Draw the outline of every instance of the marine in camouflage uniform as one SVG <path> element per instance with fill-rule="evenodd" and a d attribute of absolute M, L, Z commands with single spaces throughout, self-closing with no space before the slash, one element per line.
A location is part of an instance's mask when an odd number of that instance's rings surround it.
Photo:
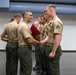
<path fill-rule="evenodd" d="M 19 23 L 21 18 L 20 13 L 19 15 L 18 13 L 14 15 L 13 21 L 12 21 L 8 24 L 7 25 L 4 30 L 2 34 L 1 33 L 1 38 L 2 40 L 7 42 L 6 49 L 6 75 L 17 75 L 17 71 L 18 61 L 18 41 L 17 30 L 19 25 L 17 24 Z"/>
<path fill-rule="evenodd" d="M 47 44 L 45 48 L 45 54 L 47 66 L 47 71 L 48 75 L 60 75 L 60 65 L 59 67 L 60 63 L 59 65 L 60 61 L 60 57 L 62 53 L 62 50 L 60 44 L 61 39 L 62 35 L 63 26 L 62 22 L 56 14 L 56 10 L 55 5 L 51 4 L 47 6 L 45 10 L 45 18 L 47 19 L 48 23 L 47 27 L 48 33 L 48 39 Z M 52 18 L 52 22 L 51 20 Z"/>
<path fill-rule="evenodd" d="M 45 56 L 45 52 L 44 52 L 46 44 L 45 44 L 41 47 L 40 48 L 40 62 L 42 73 L 44 75 L 46 72 L 46 65 Z M 39 28 L 41 34 L 40 35 L 40 41 L 44 39 L 48 36 L 46 29 L 47 25 L 47 22 L 44 16 L 42 17 L 41 18 L 42 23 Z"/>
<path fill-rule="evenodd" d="M 40 42 L 36 40 L 31 36 L 31 32 L 29 26 L 28 28 L 28 23 L 31 22 L 33 17 L 32 12 L 25 12 L 21 15 L 23 16 L 23 20 L 18 29 L 18 41 L 19 45 L 18 54 L 20 62 L 20 75 L 31 75 L 32 69 L 32 59 L 31 55 L 32 51 L 31 44 L 40 44 Z"/>

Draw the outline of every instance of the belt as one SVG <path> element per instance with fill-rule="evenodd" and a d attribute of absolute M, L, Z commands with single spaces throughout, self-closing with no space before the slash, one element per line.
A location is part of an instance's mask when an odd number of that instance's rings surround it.
<path fill-rule="evenodd" d="M 15 43 L 19 42 L 16 40 L 12 40 L 14 41 L 7 41 L 10 42 L 17 42 Z"/>
<path fill-rule="evenodd" d="M 18 47 L 30 47 L 32 46 L 25 45 L 21 45 Z"/>
<path fill-rule="evenodd" d="M 49 46 L 53 46 L 55 44 L 51 43 L 48 43 L 45 45 Z"/>

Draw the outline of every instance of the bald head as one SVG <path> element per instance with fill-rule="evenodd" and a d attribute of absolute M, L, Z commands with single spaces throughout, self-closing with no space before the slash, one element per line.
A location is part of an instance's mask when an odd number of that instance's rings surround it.
<path fill-rule="evenodd" d="M 38 21 L 35 21 L 34 24 L 39 24 Z"/>
<path fill-rule="evenodd" d="M 36 21 L 33 23 L 36 28 L 38 28 L 39 24 L 38 21 Z"/>

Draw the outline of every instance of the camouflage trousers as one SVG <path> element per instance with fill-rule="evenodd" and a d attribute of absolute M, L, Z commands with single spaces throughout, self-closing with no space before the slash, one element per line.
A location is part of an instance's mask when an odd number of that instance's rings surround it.
<path fill-rule="evenodd" d="M 18 43 L 12 42 L 8 42 L 6 46 L 6 75 L 17 75 L 17 71 L 18 61 Z"/>

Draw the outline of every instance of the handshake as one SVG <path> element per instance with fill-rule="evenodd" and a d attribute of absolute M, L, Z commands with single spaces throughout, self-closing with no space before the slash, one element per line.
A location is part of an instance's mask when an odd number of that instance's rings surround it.
<path fill-rule="evenodd" d="M 39 44 L 41 48 L 48 40 L 48 36 L 43 40 L 39 41 Z"/>
<path fill-rule="evenodd" d="M 45 44 L 44 43 L 43 41 L 39 41 L 38 45 L 41 47 Z"/>

